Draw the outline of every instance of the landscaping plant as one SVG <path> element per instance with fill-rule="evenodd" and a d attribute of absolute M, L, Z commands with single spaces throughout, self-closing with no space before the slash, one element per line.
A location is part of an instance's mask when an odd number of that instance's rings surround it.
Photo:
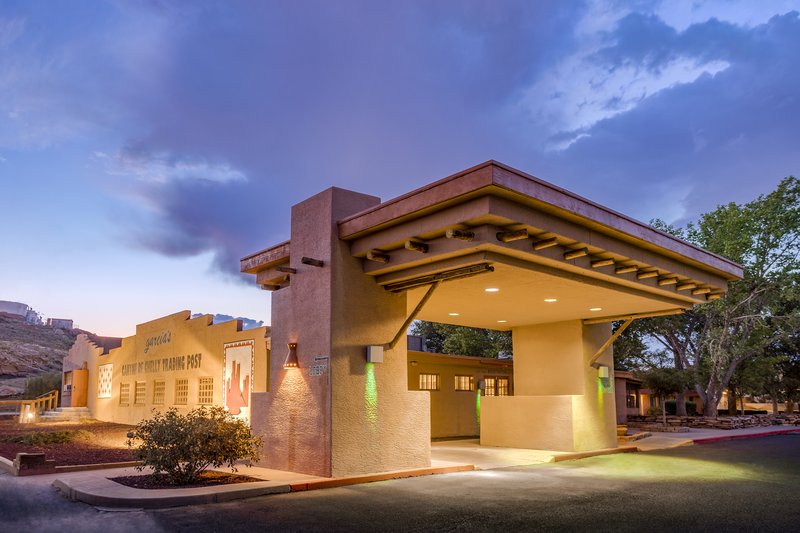
<path fill-rule="evenodd" d="M 135 458 L 143 463 L 136 468 L 141 471 L 146 467 L 151 467 L 155 473 L 165 473 L 173 485 L 192 484 L 206 468 L 225 465 L 236 473 L 235 464 L 241 460 L 258 460 L 258 451 L 261 445 L 261 438 L 253 435 L 248 424 L 230 415 L 221 407 L 202 407 L 190 411 L 183 416 L 173 407 L 163 413 L 157 411 L 152 418 L 140 422 L 133 431 L 128 433 L 128 446 L 134 449 Z"/>

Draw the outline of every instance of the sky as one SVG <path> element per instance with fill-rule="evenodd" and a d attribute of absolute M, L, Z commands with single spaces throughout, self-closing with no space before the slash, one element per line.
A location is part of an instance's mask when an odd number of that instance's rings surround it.
<path fill-rule="evenodd" d="M 136 324 L 184 309 L 270 321 L 269 294 L 239 272 L 239 258 L 289 238 L 289 207 L 332 185 L 388 199 L 489 159 L 498 160 L 643 221 L 659 218 L 680 226 L 723 203 L 748 201 L 771 191 L 783 177 L 800 173 L 800 1 L 434 1 L 134 1 L 0 0 L 0 299 L 27 303 L 47 317 L 73 318 L 80 327 L 104 335 L 132 335 Z"/>

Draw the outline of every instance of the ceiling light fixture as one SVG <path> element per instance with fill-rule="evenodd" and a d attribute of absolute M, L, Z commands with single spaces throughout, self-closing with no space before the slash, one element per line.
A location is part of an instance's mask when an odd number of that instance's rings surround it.
<path fill-rule="evenodd" d="M 506 323 L 509 321 L 505 320 L 499 320 L 496 322 L 501 323 Z"/>
<path fill-rule="evenodd" d="M 491 287 L 485 289 L 485 292 L 492 293 L 500 292 L 499 291 L 500 289 L 499 288 Z"/>
<path fill-rule="evenodd" d="M 459 313 L 452 312 L 447 314 L 450 316 L 459 316 Z"/>
<path fill-rule="evenodd" d="M 600 311 L 603 309 L 599 307 L 595 307 L 588 309 L 593 312 Z"/>
<path fill-rule="evenodd" d="M 550 303 L 554 303 L 558 301 L 557 300 L 556 298 L 546 298 L 545 297 L 544 302 Z"/>

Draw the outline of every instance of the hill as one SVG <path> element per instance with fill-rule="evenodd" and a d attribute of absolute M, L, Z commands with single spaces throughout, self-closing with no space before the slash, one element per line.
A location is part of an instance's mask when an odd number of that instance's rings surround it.
<path fill-rule="evenodd" d="M 27 324 L 22 317 L 0 312 L 0 397 L 20 394 L 24 389 L 25 379 L 47 372 L 60 371 L 62 366 L 62 360 L 74 342 L 81 330 L 63 330 L 41 325 Z"/>

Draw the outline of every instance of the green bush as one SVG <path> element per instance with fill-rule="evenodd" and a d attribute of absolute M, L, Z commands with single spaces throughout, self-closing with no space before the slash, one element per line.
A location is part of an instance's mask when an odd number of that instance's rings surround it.
<path fill-rule="evenodd" d="M 236 473 L 235 463 L 242 459 L 258 460 L 258 451 L 261 445 L 261 438 L 254 436 L 246 423 L 230 415 L 221 407 L 201 408 L 192 410 L 185 415 L 180 415 L 174 407 L 164 413 L 156 412 L 152 418 L 140 422 L 133 431 L 128 433 L 128 446 L 135 449 L 135 457 L 144 464 L 136 468 L 140 471 L 149 466 L 157 473 L 165 473 L 172 484 L 192 484 L 208 466 L 218 467 L 225 465 Z"/>
<path fill-rule="evenodd" d="M 677 412 L 677 405 L 675 400 L 666 400 L 665 404 L 667 415 L 675 415 Z M 695 403 L 686 401 L 686 410 L 687 416 L 697 416 L 697 407 Z"/>
<path fill-rule="evenodd" d="M 49 372 L 47 373 L 43 373 L 31 378 L 27 379 L 25 383 L 24 399 L 34 399 L 37 397 L 54 390 L 61 391 L 62 373 L 60 372 Z"/>
<path fill-rule="evenodd" d="M 52 444 L 67 443 L 79 440 L 88 441 L 92 439 L 93 435 L 87 431 L 83 430 L 70 431 L 65 431 L 41 432 L 36 432 L 13 436 L 6 439 L 7 442 L 19 443 L 36 446 Z"/>

